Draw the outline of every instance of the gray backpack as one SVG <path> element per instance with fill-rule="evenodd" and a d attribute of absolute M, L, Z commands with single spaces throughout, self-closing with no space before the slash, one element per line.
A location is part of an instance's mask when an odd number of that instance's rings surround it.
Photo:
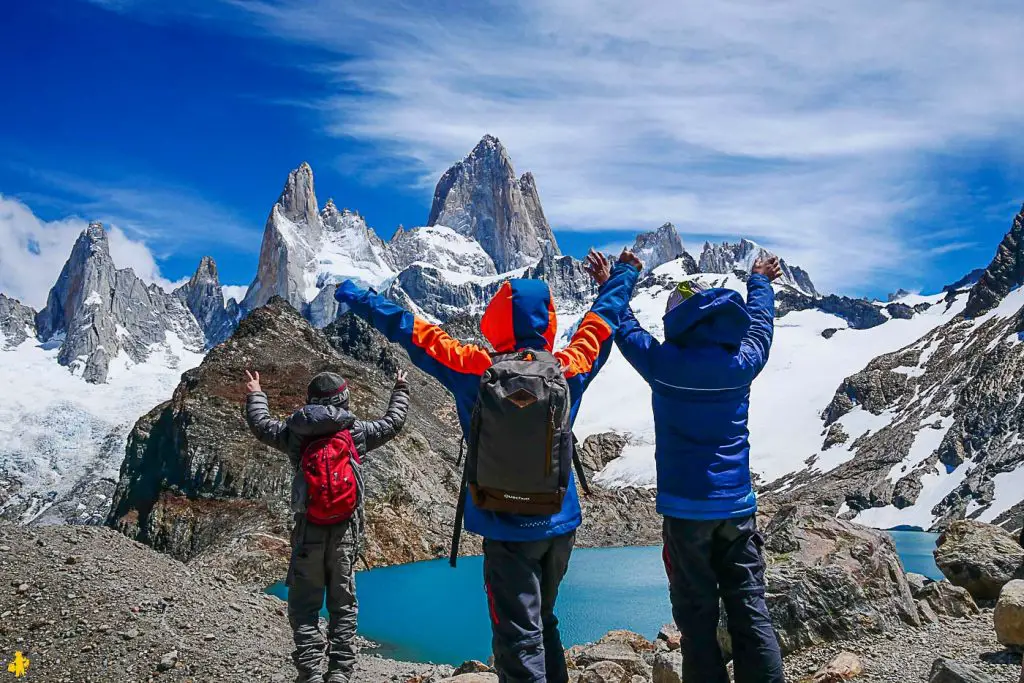
<path fill-rule="evenodd" d="M 559 362 L 550 352 L 528 350 L 495 356 L 492 365 L 482 376 L 469 436 L 466 479 L 474 504 L 481 509 L 496 512 L 530 515 L 549 515 L 559 512 L 568 486 L 572 455 L 569 389 Z"/>
<path fill-rule="evenodd" d="M 494 512 L 527 515 L 551 515 L 560 512 L 570 482 L 570 470 L 575 462 L 583 491 L 589 493 L 581 465 L 575 457 L 574 439 L 571 429 L 571 404 L 569 390 L 560 362 L 549 352 L 542 350 L 525 350 L 493 356 L 493 364 L 482 374 L 477 400 L 471 420 L 467 455 L 455 524 L 450 562 L 455 567 L 466 494 L 471 495 L 476 508 Z"/>

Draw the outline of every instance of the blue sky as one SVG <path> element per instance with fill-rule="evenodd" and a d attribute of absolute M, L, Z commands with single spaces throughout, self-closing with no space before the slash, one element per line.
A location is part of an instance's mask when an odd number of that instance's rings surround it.
<path fill-rule="evenodd" d="M 901 286 L 933 290 L 988 261 L 1024 199 L 1024 91 L 1018 86 L 1024 57 L 1024 11 L 1018 2 L 943 3 L 866 1 L 833 8 L 808 0 L 765 4 L 755 0 L 691 3 L 651 0 L 638 8 L 613 0 L 358 2 L 322 0 L 55 0 L 5 5 L 0 37 L 0 288 L 23 296 L 52 284 L 82 219 L 98 218 L 114 225 L 115 257 L 156 281 L 176 281 L 191 273 L 202 254 L 215 256 L 225 283 L 246 284 L 253 275 L 265 218 L 289 170 L 305 159 L 315 168 L 318 199 L 358 209 L 385 238 L 398 226 L 425 222 L 436 177 L 488 132 L 506 142 L 518 171 L 534 171 L 547 215 L 564 250 L 579 255 L 590 245 L 625 245 L 633 233 L 673 221 L 692 252 L 704 241 L 750 237 L 806 268 L 823 289 L 877 296 Z"/>

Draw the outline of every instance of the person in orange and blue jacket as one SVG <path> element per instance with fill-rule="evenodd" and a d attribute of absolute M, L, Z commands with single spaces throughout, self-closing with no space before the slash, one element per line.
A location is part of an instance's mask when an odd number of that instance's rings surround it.
<path fill-rule="evenodd" d="M 492 625 L 495 666 L 502 682 L 563 683 L 569 679 L 554 606 L 582 518 L 578 495 L 572 477 L 560 513 L 548 516 L 526 516 L 484 511 L 474 506 L 470 496 L 466 500 L 465 529 L 484 538 L 484 575 Z M 336 299 L 406 349 L 414 364 L 440 381 L 454 396 L 463 434 L 467 436 L 482 374 L 491 364 L 491 353 L 481 347 L 461 343 L 430 322 L 414 316 L 391 301 L 346 281 L 337 288 Z M 554 354 L 563 366 L 571 394 L 571 421 L 575 420 L 584 391 L 608 358 L 612 339 L 643 264 L 629 251 L 624 251 L 613 268 L 603 255 L 590 251 L 585 267 L 599 285 L 598 298 L 580 323 L 568 346 Z M 549 285 L 539 280 L 513 279 L 503 283 L 486 308 L 479 326 L 497 354 L 527 349 L 552 349 L 558 325 Z"/>

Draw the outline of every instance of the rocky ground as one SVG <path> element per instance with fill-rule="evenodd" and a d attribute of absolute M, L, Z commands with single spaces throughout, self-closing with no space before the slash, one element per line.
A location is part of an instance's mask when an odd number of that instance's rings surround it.
<path fill-rule="evenodd" d="M 234 577 L 190 567 L 104 527 L 23 527 L 3 525 L 0 534 L 0 673 L 20 650 L 31 661 L 24 680 L 77 683 L 155 681 L 293 681 L 294 675 L 289 656 L 291 639 L 283 601 L 243 587 Z M 360 661 L 360 681 L 406 680 L 416 675 L 447 675 L 451 670 L 366 657 Z"/>

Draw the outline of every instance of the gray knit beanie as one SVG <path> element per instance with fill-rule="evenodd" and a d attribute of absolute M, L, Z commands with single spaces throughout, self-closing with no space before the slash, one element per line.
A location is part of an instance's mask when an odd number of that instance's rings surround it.
<path fill-rule="evenodd" d="M 332 405 L 348 409 L 350 395 L 347 382 L 343 377 L 335 373 L 327 372 L 322 372 L 313 377 L 307 388 L 307 403 L 318 405 Z"/>

